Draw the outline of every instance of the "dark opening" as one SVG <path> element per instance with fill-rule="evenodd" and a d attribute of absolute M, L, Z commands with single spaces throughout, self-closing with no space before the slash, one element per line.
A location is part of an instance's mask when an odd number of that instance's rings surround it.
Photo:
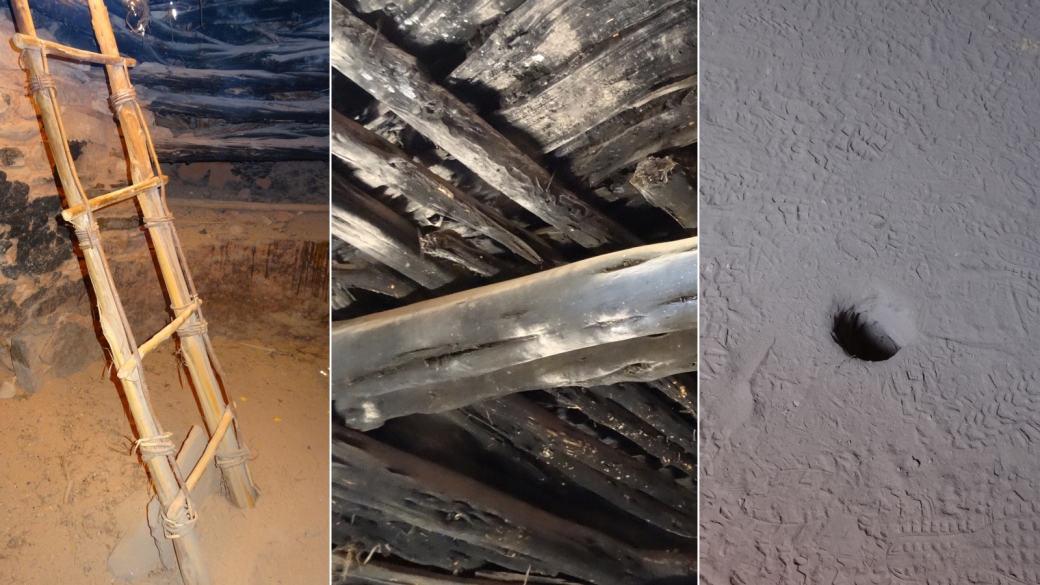
<path fill-rule="evenodd" d="M 891 359 L 902 347 L 886 330 L 884 325 L 868 311 L 864 311 L 857 308 L 849 308 L 838 311 L 833 318 L 832 337 L 849 356 L 866 361 L 876 362 Z"/>

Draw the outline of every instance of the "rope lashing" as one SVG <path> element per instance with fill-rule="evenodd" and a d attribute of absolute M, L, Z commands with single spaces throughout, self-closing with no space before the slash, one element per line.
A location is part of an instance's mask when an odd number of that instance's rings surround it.
<path fill-rule="evenodd" d="M 151 217 L 144 217 L 143 222 L 144 226 L 149 229 L 159 227 L 163 225 L 170 224 L 174 218 L 172 214 L 168 214 L 163 216 Z"/>
<path fill-rule="evenodd" d="M 124 89 L 118 90 L 112 93 L 109 99 L 110 104 L 114 112 L 118 114 L 121 108 L 127 105 L 136 103 L 137 94 L 133 86 L 130 86 Z"/>
<path fill-rule="evenodd" d="M 227 468 L 236 466 L 244 463 L 248 460 L 249 454 L 249 447 L 243 447 L 242 449 L 230 452 L 226 451 L 218 450 L 214 457 L 216 466 L 220 468 Z"/>
<path fill-rule="evenodd" d="M 197 314 L 194 320 L 190 319 L 178 328 L 177 332 L 180 337 L 193 336 L 200 336 L 206 334 L 208 331 L 208 324 L 206 320 Z"/>
<path fill-rule="evenodd" d="M 41 73 L 37 75 L 30 77 L 29 88 L 30 93 L 35 94 L 45 91 L 52 90 L 56 90 L 56 86 L 52 75 L 48 73 Z"/>
<path fill-rule="evenodd" d="M 100 231 L 97 222 L 88 224 L 84 229 L 75 228 L 75 234 L 78 242 L 81 249 L 85 250 L 100 247 L 101 243 L 100 236 Z"/>
<path fill-rule="evenodd" d="M 182 489 L 184 500 L 184 505 L 174 510 L 166 510 L 160 509 L 161 522 L 165 537 L 171 540 L 179 538 L 190 532 L 197 521 L 197 514 L 191 500 Z"/>
<path fill-rule="evenodd" d="M 168 432 L 161 435 L 150 437 L 144 437 L 136 441 L 131 452 L 139 451 L 144 462 L 148 462 L 157 457 L 174 455 L 175 451 L 175 447 L 172 440 L 172 433 Z"/>

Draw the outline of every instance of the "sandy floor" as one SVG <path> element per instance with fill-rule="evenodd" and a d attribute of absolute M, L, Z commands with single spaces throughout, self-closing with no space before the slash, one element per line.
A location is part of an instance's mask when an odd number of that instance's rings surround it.
<path fill-rule="evenodd" d="M 121 536 L 141 516 L 152 491 L 139 458 L 128 455 L 132 432 L 117 388 L 99 363 L 68 379 L 49 379 L 39 394 L 0 401 L 0 584 L 79 583 L 86 585 L 118 582 L 105 567 L 110 552 Z M 318 332 L 308 338 L 243 340 L 215 337 L 213 343 L 230 380 L 246 441 L 252 449 L 251 471 L 262 493 L 256 509 L 240 511 L 218 495 L 209 497 L 201 507 L 198 528 L 213 582 L 221 585 L 299 583 L 328 583 L 328 430 L 327 349 Z M 158 416 L 180 445 L 192 424 L 201 424 L 201 417 L 187 379 L 179 377 L 172 344 L 166 344 L 147 359 L 148 382 Z M 180 584 L 178 571 L 157 571 L 132 581 L 135 585 Z"/>

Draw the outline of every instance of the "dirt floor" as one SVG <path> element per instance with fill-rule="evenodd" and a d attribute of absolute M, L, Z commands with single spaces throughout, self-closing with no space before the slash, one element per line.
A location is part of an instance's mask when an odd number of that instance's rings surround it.
<path fill-rule="evenodd" d="M 1040 459 L 1040 244 L 1037 196 L 1040 191 L 1040 76 L 1040 14 L 1035 3 L 864 3 L 736 1 L 706 2 L 702 16 L 701 131 L 701 579 L 709 584 L 1000 584 L 1040 582 Z"/>
<path fill-rule="evenodd" d="M 88 585 L 119 583 L 106 568 L 107 557 L 123 533 L 142 516 L 152 491 L 139 457 L 129 455 L 131 430 L 118 389 L 106 373 L 104 364 L 100 362 L 67 379 L 48 378 L 41 392 L 0 401 L 0 583 L 23 584 L 77 583 Z M 222 585 L 327 583 L 329 572 L 327 339 L 323 329 L 306 336 L 259 339 L 214 338 L 215 349 L 228 376 L 246 441 L 252 450 L 251 471 L 262 494 L 256 509 L 238 510 L 219 495 L 210 496 L 201 507 L 197 526 L 213 582 Z M 201 424 L 201 416 L 188 381 L 178 370 L 173 344 L 167 343 L 146 360 L 149 388 L 158 417 L 180 445 L 192 424 Z M 129 582 L 137 585 L 181 584 L 177 570 L 157 571 Z"/>

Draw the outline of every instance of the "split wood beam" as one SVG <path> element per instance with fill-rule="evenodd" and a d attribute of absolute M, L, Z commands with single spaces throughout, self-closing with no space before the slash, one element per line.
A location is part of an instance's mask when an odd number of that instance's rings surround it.
<path fill-rule="evenodd" d="M 554 393 L 558 400 L 572 408 L 577 409 L 596 423 L 604 426 L 622 435 L 659 460 L 664 465 L 669 465 L 696 479 L 697 475 L 697 464 L 696 455 L 690 455 L 669 439 L 669 436 L 613 401 L 581 388 L 562 388 Z"/>
<path fill-rule="evenodd" d="M 669 157 L 658 158 L 649 157 L 638 164 L 630 182 L 651 204 L 665 211 L 686 229 L 697 230 L 698 211 L 695 182 L 686 169 L 676 163 Z"/>
<path fill-rule="evenodd" d="M 232 91 L 239 92 L 254 96 L 265 96 L 276 92 L 327 91 L 329 87 L 329 76 L 327 72 L 290 71 L 281 73 L 257 70 L 197 69 L 146 62 L 137 65 L 134 69 L 134 79 L 137 84 L 150 87 L 162 87 L 172 90 L 196 93 L 202 91 L 212 94 L 221 94 Z"/>
<path fill-rule="evenodd" d="M 548 389 L 566 386 L 588 387 L 626 382 L 644 382 L 682 372 L 695 371 L 697 359 L 697 328 L 605 344 L 559 354 L 504 368 L 484 375 L 453 380 L 390 393 L 367 396 L 332 390 L 336 409 L 351 427 L 363 430 L 377 428 L 387 420 L 415 413 L 439 413 L 463 407 L 487 399 L 524 391 Z"/>
<path fill-rule="evenodd" d="M 508 387 L 528 389 L 531 383 L 548 383 L 543 388 L 577 384 L 537 363 L 555 356 L 636 339 L 650 345 L 664 334 L 697 330 L 697 239 L 690 239 L 651 245 L 609 254 L 505 282 L 490 285 L 333 325 L 331 345 L 333 396 L 340 411 L 365 414 L 347 416 L 352 425 L 369 425 L 386 419 L 376 402 L 389 403 L 395 394 L 410 395 L 411 402 L 429 392 L 451 385 L 474 392 L 469 382 L 491 374 L 512 378 Z M 619 372 L 604 371 L 590 364 L 553 363 L 580 375 L 606 377 L 616 373 L 634 379 L 653 379 L 696 368 L 696 349 L 681 342 L 663 358 L 636 366 L 628 357 L 602 353 L 596 361 L 618 366 Z M 686 369 L 667 371 L 678 362 L 685 363 Z M 458 393 L 450 393 L 452 399 L 441 403 L 458 401 Z M 633 342 L 627 349 L 632 352 L 640 343 Z M 400 402 L 393 408 L 410 408 Z M 675 343 L 679 337 L 662 341 Z"/>
<path fill-rule="evenodd" d="M 317 160 L 328 161 L 328 137 L 303 135 L 293 138 L 276 135 L 270 136 L 215 137 L 186 134 L 177 137 L 156 138 L 155 147 L 160 161 L 169 163 L 178 162 L 220 161 L 224 162 L 245 161 Z"/>
<path fill-rule="evenodd" d="M 151 90 L 143 90 L 138 93 L 142 103 L 156 115 L 180 115 L 195 118 L 213 118 L 232 123 L 239 122 L 294 122 L 327 124 L 329 113 L 329 102 L 327 98 L 304 100 L 271 100 L 192 94 L 181 94 Z"/>
<path fill-rule="evenodd" d="M 331 228 L 332 234 L 362 251 L 370 257 L 382 263 L 426 288 L 435 289 L 445 285 L 455 279 L 455 275 L 421 253 L 417 229 L 404 219 L 370 196 L 362 192 L 348 181 L 334 173 L 332 180 Z"/>
<path fill-rule="evenodd" d="M 332 9 L 333 36 L 331 51 L 332 66 L 383 103 L 410 125 L 453 156 L 489 184 L 583 246 L 592 248 L 610 244 L 632 246 L 640 244 L 635 236 L 563 187 L 543 168 L 524 154 L 471 109 L 445 89 L 435 84 L 417 68 L 414 58 L 392 44 L 338 2 L 333 2 Z"/>
<path fill-rule="evenodd" d="M 378 442 L 361 433 L 334 426 L 332 446 L 332 480 L 333 511 L 345 501 L 382 511 L 387 517 L 485 548 L 536 559 L 538 572 L 552 576 L 558 572 L 600 585 L 634 585 L 681 571 L 684 563 L 691 569 L 695 558 L 681 560 L 657 553 L 644 553 L 588 528 L 562 519 L 451 471 Z"/>
<path fill-rule="evenodd" d="M 666 435 L 670 441 L 679 446 L 691 457 L 697 457 L 696 429 L 678 414 L 674 410 L 662 397 L 651 390 L 640 385 L 624 384 L 601 386 L 590 388 L 591 393 L 602 398 L 615 402 L 651 426 Z"/>
<path fill-rule="evenodd" d="M 508 221 L 497 212 L 481 203 L 414 160 L 402 150 L 381 136 L 338 112 L 332 111 L 332 153 L 348 164 L 418 204 L 459 222 L 495 241 L 533 264 L 542 264 L 543 260 L 528 242 L 547 249 L 536 237 L 509 226 Z"/>
<path fill-rule="evenodd" d="M 678 484 L 674 480 L 641 462 L 565 423 L 554 414 L 520 395 L 511 395 L 500 399 L 485 401 L 467 408 L 465 412 L 476 421 L 487 420 L 494 431 L 523 451 L 536 455 L 541 463 L 552 467 L 574 483 L 600 496 L 621 510 L 671 533 L 692 539 L 697 535 L 696 494 Z"/>

